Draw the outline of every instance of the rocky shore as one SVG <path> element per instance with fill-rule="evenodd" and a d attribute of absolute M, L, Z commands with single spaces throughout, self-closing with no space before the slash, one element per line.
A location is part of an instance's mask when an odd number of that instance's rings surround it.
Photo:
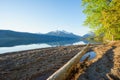
<path fill-rule="evenodd" d="M 31 50 L 18 52 L 2 54 L 0 54 L 0 80 L 45 80 L 58 69 L 62 66 L 68 61 L 75 55 L 85 47 L 87 45 L 78 45 L 74 46 L 69 46 L 65 47 L 65 46 L 51 48 L 47 48 Z"/>
<path fill-rule="evenodd" d="M 65 46 L 49 48 L 37 49 L 24 51 L 11 53 L 1 54 L 0 55 L 0 80 L 45 80 L 51 75 L 68 61 L 86 46 L 87 45 L 77 45 L 73 46 Z M 96 45 L 91 45 L 89 49 L 95 51 L 97 56 L 93 59 L 86 62 L 85 63 L 85 68 L 83 64 L 83 66 L 84 70 L 81 69 L 81 71 L 80 76 L 78 80 L 120 80 L 120 41 L 116 41 L 108 44 Z M 82 64 L 82 62 L 79 63 Z"/>

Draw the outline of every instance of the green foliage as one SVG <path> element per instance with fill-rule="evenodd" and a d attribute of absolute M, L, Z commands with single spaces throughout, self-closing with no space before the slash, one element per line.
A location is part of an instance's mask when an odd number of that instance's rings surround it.
<path fill-rule="evenodd" d="M 120 0 L 82 0 L 83 6 L 85 6 L 86 7 L 83 12 L 87 15 L 87 17 L 84 23 L 84 25 L 86 25 L 90 27 L 96 34 L 97 35 L 105 34 L 104 35 L 104 39 L 113 40 L 120 39 L 120 34 L 119 36 L 120 32 Z"/>

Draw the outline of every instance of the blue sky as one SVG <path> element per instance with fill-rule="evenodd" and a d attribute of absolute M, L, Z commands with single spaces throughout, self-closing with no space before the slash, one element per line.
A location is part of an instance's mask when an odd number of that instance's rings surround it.
<path fill-rule="evenodd" d="M 0 29 L 14 30 L 17 31 L 38 33 L 38 32 L 42 33 L 46 33 L 50 31 L 60 30 L 64 30 L 70 32 L 72 32 L 79 35 L 82 35 L 88 32 L 89 30 L 88 28 L 83 26 L 83 21 L 85 20 L 85 16 L 82 12 L 83 8 L 81 5 L 81 0 L 0 0 Z"/>

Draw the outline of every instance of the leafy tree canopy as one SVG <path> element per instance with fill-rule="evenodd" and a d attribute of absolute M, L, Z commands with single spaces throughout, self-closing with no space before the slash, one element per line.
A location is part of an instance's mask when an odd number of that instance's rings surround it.
<path fill-rule="evenodd" d="M 87 17 L 84 23 L 84 25 L 86 25 L 90 27 L 96 34 L 97 35 L 105 34 L 104 35 L 104 39 L 113 40 L 120 39 L 120 34 L 119 36 L 120 32 L 120 0 L 82 0 L 83 6 L 85 6 L 85 8 L 83 12 L 87 15 Z"/>

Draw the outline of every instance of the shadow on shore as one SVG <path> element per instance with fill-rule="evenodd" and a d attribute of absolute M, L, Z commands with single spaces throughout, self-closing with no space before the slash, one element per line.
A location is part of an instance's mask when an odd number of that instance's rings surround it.
<path fill-rule="evenodd" d="M 105 75 L 107 74 L 112 71 L 111 70 L 111 69 L 114 65 L 113 58 L 114 60 L 114 56 L 113 52 L 114 54 L 113 50 L 117 47 L 113 46 L 112 47 L 112 48 L 105 52 L 105 54 L 101 57 L 103 58 L 101 58 L 97 61 L 89 66 L 87 70 L 86 69 L 85 73 L 80 76 L 78 80 L 109 80 L 107 76 Z"/>

